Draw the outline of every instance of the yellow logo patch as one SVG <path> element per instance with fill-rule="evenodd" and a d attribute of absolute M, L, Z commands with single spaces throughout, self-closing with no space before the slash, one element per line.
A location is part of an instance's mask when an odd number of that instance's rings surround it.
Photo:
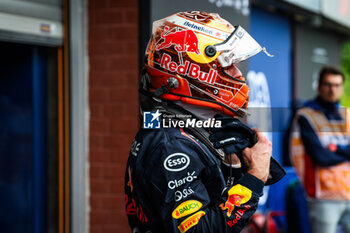
<path fill-rule="evenodd" d="M 178 227 L 181 233 L 184 233 L 192 227 L 198 224 L 200 218 L 205 215 L 205 212 L 203 211 L 199 211 L 198 213 L 194 214 L 183 221 Z"/>
<path fill-rule="evenodd" d="M 203 205 L 201 202 L 194 200 L 189 200 L 180 204 L 172 213 L 172 217 L 176 219 L 177 219 L 181 218 L 185 216 L 193 213 L 200 209 Z"/>

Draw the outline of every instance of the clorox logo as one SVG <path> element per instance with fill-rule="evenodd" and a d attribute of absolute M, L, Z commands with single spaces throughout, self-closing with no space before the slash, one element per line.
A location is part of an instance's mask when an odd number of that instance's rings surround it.
<path fill-rule="evenodd" d="M 193 213 L 200 209 L 203 205 L 201 202 L 194 200 L 189 200 L 182 203 L 172 212 L 172 216 L 173 218 L 178 219 Z"/>

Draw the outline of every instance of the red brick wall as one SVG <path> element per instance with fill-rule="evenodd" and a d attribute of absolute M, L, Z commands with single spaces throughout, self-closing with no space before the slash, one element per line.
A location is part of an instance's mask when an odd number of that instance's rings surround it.
<path fill-rule="evenodd" d="M 90 166 L 90 203 L 91 207 L 90 218 L 90 233 L 107 233 L 112 232 L 119 233 L 130 232 L 124 210 L 124 194 L 123 190 L 125 166 L 131 143 L 138 128 L 138 77 L 139 73 L 138 60 L 138 0 L 88 0 L 88 34 L 90 71 L 89 72 L 89 101 L 91 114 L 90 123 L 90 152 L 89 156 Z"/>

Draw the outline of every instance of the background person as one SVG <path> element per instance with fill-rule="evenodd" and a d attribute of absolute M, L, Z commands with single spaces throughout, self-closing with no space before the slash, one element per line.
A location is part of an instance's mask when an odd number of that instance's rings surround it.
<path fill-rule="evenodd" d="M 318 88 L 318 94 L 316 98 L 306 103 L 305 106 L 298 111 L 294 120 L 294 125 L 292 133 L 291 153 L 293 164 L 302 183 L 307 193 L 309 213 L 311 227 L 313 233 L 331 233 L 336 232 L 337 224 L 341 224 L 345 232 L 350 232 L 350 184 L 349 180 L 350 176 L 350 154 L 349 113 L 348 109 L 341 107 L 339 101 L 343 93 L 344 74 L 341 70 L 333 66 L 324 66 L 319 73 Z"/>

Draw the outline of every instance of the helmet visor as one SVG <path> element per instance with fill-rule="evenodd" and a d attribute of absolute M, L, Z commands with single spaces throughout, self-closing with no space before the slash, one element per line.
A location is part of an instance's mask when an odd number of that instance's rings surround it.
<path fill-rule="evenodd" d="M 232 33 L 224 42 L 214 45 L 216 52 L 222 52 L 218 57 L 218 59 L 222 67 L 227 67 L 234 63 L 238 63 L 258 53 L 263 50 L 265 51 L 265 48 L 263 48 L 251 37 L 249 33 L 244 30 L 241 26 L 235 26 L 235 29 Z"/>

